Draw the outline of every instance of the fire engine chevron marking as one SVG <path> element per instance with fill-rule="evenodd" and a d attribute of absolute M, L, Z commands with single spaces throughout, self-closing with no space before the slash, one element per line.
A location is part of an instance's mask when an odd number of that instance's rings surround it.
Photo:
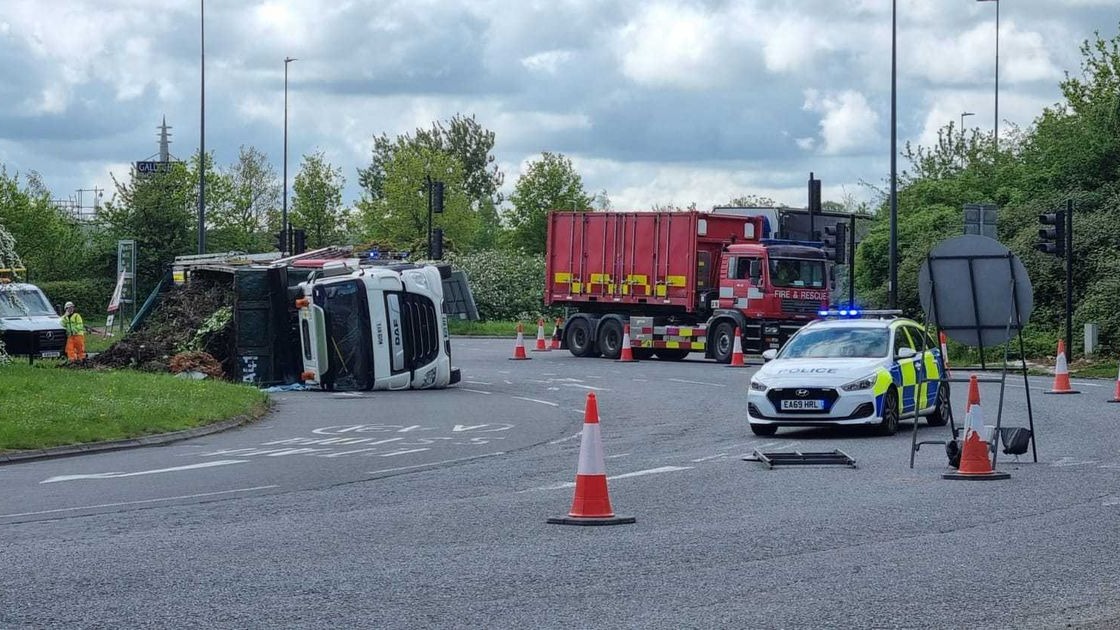
<path fill-rule="evenodd" d="M 128 477 L 173 472 L 234 464 L 246 463 L 250 460 L 220 460 L 196 464 L 153 470 L 133 472 L 113 472 L 57 476 L 46 479 L 40 484 L 89 479 L 102 479 Z"/>

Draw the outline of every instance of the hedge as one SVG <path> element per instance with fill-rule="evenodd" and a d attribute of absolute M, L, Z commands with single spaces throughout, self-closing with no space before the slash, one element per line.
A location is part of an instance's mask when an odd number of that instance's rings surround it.
<path fill-rule="evenodd" d="M 89 279 L 45 281 L 35 283 L 46 295 L 57 311 L 61 312 L 63 304 L 68 301 L 74 302 L 77 311 L 87 318 L 94 316 L 101 316 L 105 313 L 115 285 L 111 280 Z"/>
<path fill-rule="evenodd" d="M 482 251 L 466 254 L 454 254 L 446 257 L 454 269 L 464 271 L 467 275 L 481 320 L 534 320 L 539 316 L 546 313 L 543 303 L 545 276 L 544 256 L 502 251 Z"/>

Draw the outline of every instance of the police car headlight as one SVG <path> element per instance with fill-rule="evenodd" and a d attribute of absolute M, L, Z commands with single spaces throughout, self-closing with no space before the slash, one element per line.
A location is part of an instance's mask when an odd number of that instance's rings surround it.
<path fill-rule="evenodd" d="M 765 392 L 768 388 L 766 385 L 758 381 L 752 379 L 750 382 L 750 389 L 753 391 Z"/>
<path fill-rule="evenodd" d="M 872 387 L 876 381 L 876 377 L 873 375 L 846 384 L 841 386 L 842 391 L 858 391 L 868 389 Z"/>

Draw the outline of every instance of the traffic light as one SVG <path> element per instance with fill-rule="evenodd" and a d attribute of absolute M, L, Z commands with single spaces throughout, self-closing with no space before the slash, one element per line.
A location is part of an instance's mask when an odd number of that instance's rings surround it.
<path fill-rule="evenodd" d="M 438 181 L 433 181 L 431 184 L 432 209 L 434 213 L 442 213 L 444 210 L 444 182 Z"/>
<path fill-rule="evenodd" d="M 831 260 L 837 264 L 845 264 L 846 260 L 846 239 L 847 223 L 840 222 L 830 226 L 825 226 L 823 240 L 823 249 Z"/>
<path fill-rule="evenodd" d="M 1045 253 L 1059 257 L 1065 257 L 1065 228 L 1066 210 L 1058 210 L 1051 213 L 1039 214 L 1039 223 L 1044 226 L 1038 230 L 1040 242 L 1036 244 L 1036 249 Z"/>
<path fill-rule="evenodd" d="M 283 230 L 273 234 L 275 241 L 274 246 L 278 251 L 283 252 L 287 252 L 287 246 Z"/>
<path fill-rule="evenodd" d="M 293 254 L 303 254 L 306 250 L 306 231 L 301 228 L 293 230 Z"/>
<path fill-rule="evenodd" d="M 430 247 L 429 258 L 433 260 L 442 260 L 443 254 L 443 232 L 442 228 L 437 227 L 432 230 L 432 240 Z"/>

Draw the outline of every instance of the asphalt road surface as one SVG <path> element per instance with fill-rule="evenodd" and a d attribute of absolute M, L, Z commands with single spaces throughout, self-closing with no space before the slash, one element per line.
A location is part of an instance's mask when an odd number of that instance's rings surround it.
<path fill-rule="evenodd" d="M 530 353 L 531 361 L 513 362 L 510 341 L 457 339 L 453 350 L 466 382 L 447 391 L 362 394 L 297 392 L 275 395 L 276 411 L 254 425 L 173 445 L 1 466 L 0 476 L 0 627 L 135 628 L 432 628 L 592 627 L 609 628 L 1120 628 L 1120 538 L 1120 405 L 1108 405 L 1112 382 L 1076 382 L 1080 396 L 1048 396 L 1049 379 L 1030 379 L 1040 462 L 1001 455 L 997 467 L 1012 474 L 1007 481 L 961 482 L 940 479 L 947 463 L 941 446 L 924 446 L 909 469 L 910 424 L 894 437 L 828 429 L 782 429 L 774 437 L 755 437 L 745 424 L 743 406 L 749 373 L 702 361 L 621 363 L 573 358 L 568 352 Z M 593 529 L 545 524 L 570 509 L 585 397 L 590 391 L 598 397 L 611 498 L 617 513 L 638 518 L 636 524 Z M 859 467 L 769 468 L 744 459 L 758 449 L 769 452 L 844 450 Z M 1004 426 L 1026 424 L 1026 392 L 1021 376 L 1007 387 Z M 997 386 L 982 386 L 982 403 L 991 424 L 998 404 Z M 919 439 L 944 439 L 949 430 L 919 424 Z M 962 413 L 964 386 L 956 386 L 955 411 Z"/>

